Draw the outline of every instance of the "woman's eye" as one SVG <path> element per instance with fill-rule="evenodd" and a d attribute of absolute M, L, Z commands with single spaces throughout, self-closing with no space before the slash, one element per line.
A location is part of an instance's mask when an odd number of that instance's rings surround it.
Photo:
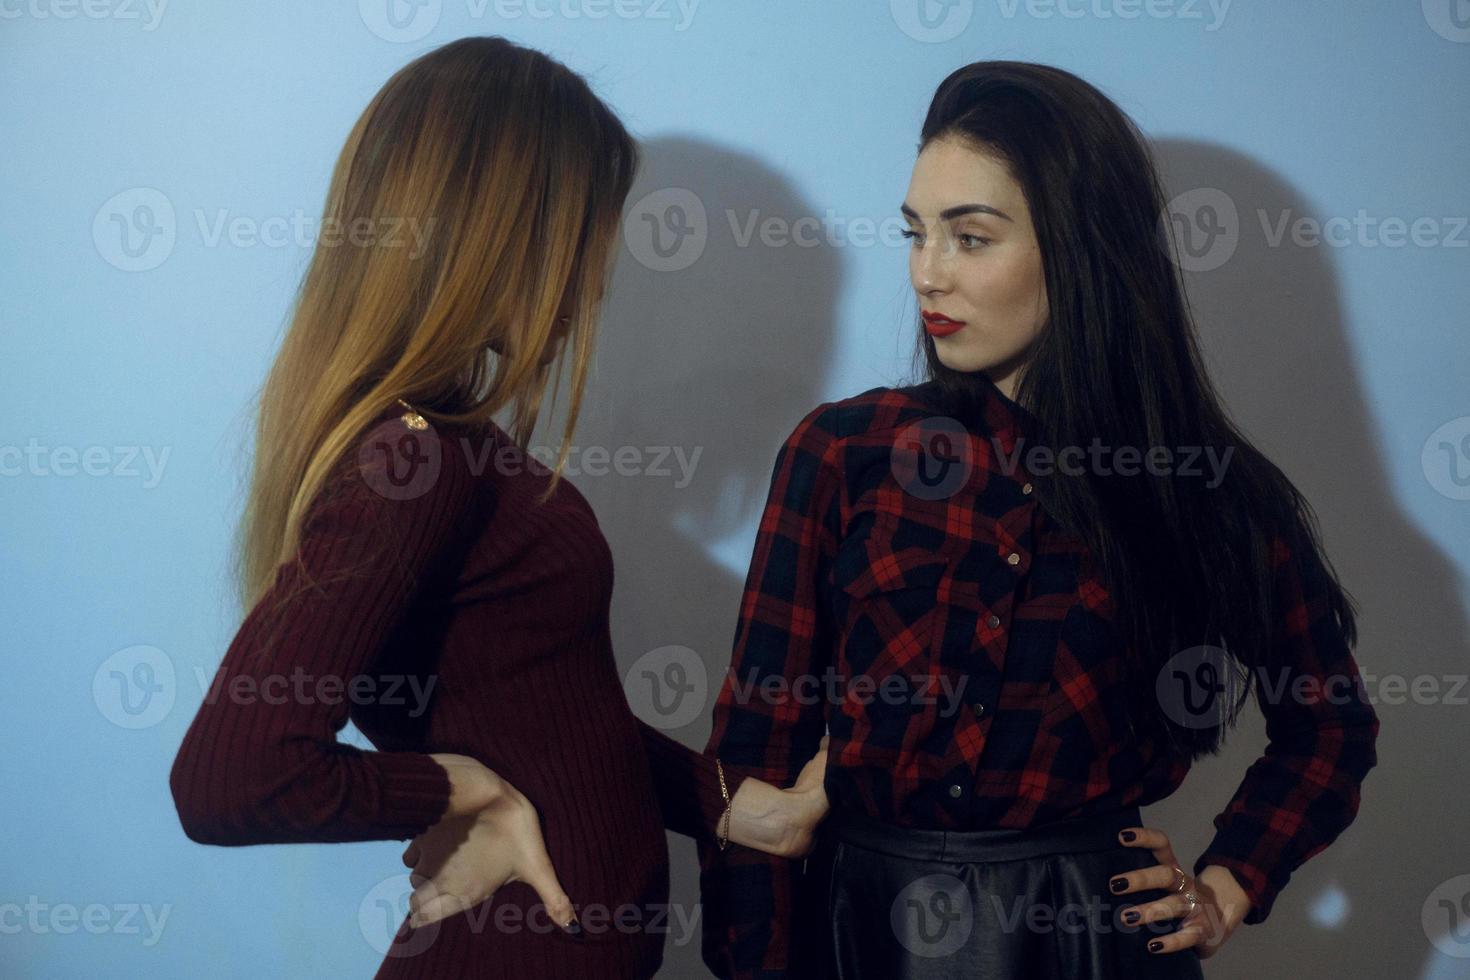
<path fill-rule="evenodd" d="M 971 249 L 990 244 L 990 240 L 976 235 L 962 233 L 957 237 L 963 248 Z"/>
<path fill-rule="evenodd" d="M 908 229 L 901 231 L 902 237 L 910 240 L 916 247 L 923 245 L 923 235 L 915 230 Z"/>

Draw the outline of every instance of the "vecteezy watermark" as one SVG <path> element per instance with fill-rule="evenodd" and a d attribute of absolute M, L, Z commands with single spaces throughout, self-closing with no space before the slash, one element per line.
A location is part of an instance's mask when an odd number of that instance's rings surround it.
<path fill-rule="evenodd" d="M 677 489 L 683 489 L 692 482 L 703 447 L 695 446 L 690 453 L 687 447 L 663 445 L 609 447 L 600 445 L 580 446 L 574 444 L 568 448 L 567 460 L 563 469 L 564 475 L 599 477 L 611 474 L 627 477 L 648 477 L 673 480 L 672 485 Z M 496 453 L 496 472 L 508 474 L 518 472 L 531 464 L 518 462 L 515 453 Z M 555 460 L 557 451 L 548 446 L 532 446 L 529 454 L 545 472 Z"/>
<path fill-rule="evenodd" d="M 490 17 L 500 24 L 553 19 L 599 21 L 609 20 L 642 21 L 670 25 L 675 32 L 687 31 L 692 24 L 700 0 L 463 0 L 464 16 L 477 21 Z M 370 32 L 383 40 L 395 43 L 409 43 L 426 37 L 440 22 L 444 6 L 442 0 L 358 0 L 359 15 Z"/>
<path fill-rule="evenodd" d="M 1426 478 L 1432 488 L 1446 498 L 1457 500 L 1470 500 L 1470 416 L 1462 416 L 1443 423 L 1426 439 L 1421 452 L 1421 465 Z"/>
<path fill-rule="evenodd" d="M 351 219 L 312 216 L 300 208 L 286 214 L 261 217 L 236 213 L 224 208 L 194 208 L 191 212 L 199 246 L 207 248 L 334 248 L 338 247 L 402 249 L 411 261 L 423 256 L 436 221 L 434 217 L 357 216 Z M 157 188 L 136 187 L 115 194 L 98 209 L 93 222 L 93 242 L 100 256 L 112 266 L 126 272 L 148 271 L 162 265 L 172 253 L 178 240 L 179 224 L 173 201 Z"/>
<path fill-rule="evenodd" d="M 1195 729 L 1213 728 L 1224 722 L 1227 707 L 1224 696 L 1227 688 L 1224 679 L 1234 659 L 1224 648 L 1212 645 L 1199 645 L 1182 651 L 1169 659 L 1157 672 L 1155 683 L 1155 695 L 1166 717 L 1180 726 Z"/>
<path fill-rule="evenodd" d="M 641 656 L 629 667 L 624 676 L 624 691 L 630 706 L 638 717 L 663 730 L 672 730 L 688 725 L 700 717 L 708 700 L 709 688 L 708 671 L 704 662 L 693 649 L 678 645 L 667 645 L 649 651 Z"/>
<path fill-rule="evenodd" d="M 1421 0 L 1421 9 L 1426 22 L 1435 32 L 1445 39 L 1458 43 L 1470 43 L 1470 9 L 1463 0 Z"/>
<path fill-rule="evenodd" d="M 1155 918 L 1130 924 L 1122 914 L 1138 906 L 1128 893 L 1114 897 L 1103 892 L 1089 892 L 1077 901 L 1046 902 L 1020 895 L 1009 898 L 993 893 L 972 893 L 963 881 L 952 874 L 936 872 L 912 881 L 894 896 L 887 912 L 894 937 L 913 955 L 934 958 L 956 954 L 982 920 L 987 932 L 1047 934 L 1062 933 L 1075 936 L 1148 931 L 1160 935 L 1175 932 L 1178 918 Z M 1225 921 L 1211 910 L 1204 913 L 1205 932 L 1214 940 L 1225 932 Z"/>
<path fill-rule="evenodd" d="M 1205 187 L 1192 189 L 1177 195 L 1169 201 L 1159 219 L 1160 242 L 1165 252 L 1183 271 L 1194 272 L 1211 271 L 1224 265 L 1233 255 L 1239 243 L 1240 223 L 1237 209 L 1232 198 L 1221 189 Z"/>
<path fill-rule="evenodd" d="M 1261 207 L 1254 211 L 1260 232 L 1260 243 L 1267 248 L 1359 247 L 1364 248 L 1470 248 L 1470 215 L 1406 216 L 1376 214 L 1360 207 L 1353 215 L 1320 217 L 1300 214 L 1290 207 L 1272 211 Z M 1204 187 L 1186 191 L 1171 199 L 1159 219 L 1161 241 L 1167 254 L 1186 272 L 1208 272 L 1226 265 L 1241 243 L 1246 228 L 1233 197 L 1218 188 Z"/>
<path fill-rule="evenodd" d="M 227 703 L 237 705 L 266 704 L 335 705 L 347 702 L 356 705 L 386 705 L 400 709 L 409 717 L 417 718 L 429 710 L 438 675 L 388 674 L 315 674 L 297 666 L 288 673 L 228 674 L 218 669 L 211 671 L 196 665 L 192 670 L 204 704 Z M 162 649 L 149 645 L 135 645 L 117 651 L 100 663 L 93 676 L 93 700 L 101 715 L 126 730 L 152 727 L 168 716 L 178 697 L 177 674 L 172 660 Z"/>
<path fill-rule="evenodd" d="M 743 705 L 755 703 L 773 707 L 785 707 L 793 704 L 807 706 L 822 704 L 838 707 L 844 706 L 863 707 L 876 703 L 888 706 L 908 705 L 915 706 L 940 705 L 939 716 L 948 718 L 965 707 L 964 694 L 969 682 L 969 675 L 961 675 L 957 679 L 947 674 L 926 673 L 874 675 L 838 672 L 834 665 L 827 665 L 820 674 L 802 673 L 791 676 L 767 673 L 763 677 L 757 668 L 748 668 L 742 678 L 732 663 L 727 672 L 726 685 L 733 703 Z"/>
<path fill-rule="evenodd" d="M 995 0 L 1002 17 L 1010 21 L 1022 13 L 1033 19 L 1050 19 L 1059 17 L 1064 19 L 1129 20 L 1143 19 L 1200 22 L 1206 32 L 1214 32 L 1222 27 L 1233 0 Z"/>
<path fill-rule="evenodd" d="M 393 958 L 413 957 L 427 951 L 437 939 L 444 919 L 413 928 L 409 925 L 410 899 L 415 889 L 414 876 L 404 873 L 391 876 L 376 884 L 359 903 L 358 922 L 361 935 L 378 954 Z M 698 939 L 701 906 L 678 903 L 580 903 L 571 895 L 576 916 L 585 936 L 597 937 L 614 932 L 626 935 L 645 933 L 661 936 L 679 946 Z M 488 899 L 454 914 L 470 932 L 508 934 L 525 932 L 547 936 L 562 928 L 551 919 L 544 904 L 537 899 L 525 904 L 503 898 L 500 891 Z"/>
<path fill-rule="evenodd" d="M 1062 447 L 1036 446 L 1025 449 L 1025 437 L 1018 438 L 1010 457 L 1001 451 L 998 442 L 996 450 L 1004 473 L 1013 474 L 1019 469 L 1017 460 L 1024 453 L 1027 459 L 1026 472 L 1043 477 L 1056 470 L 1070 476 L 1078 476 L 1088 472 L 1099 475 L 1135 476 L 1144 471 L 1153 476 L 1206 477 L 1205 487 L 1215 489 L 1222 483 L 1229 461 L 1233 456 L 1234 446 L 1227 446 L 1222 453 L 1215 446 L 1152 446 L 1145 448 L 1134 446 L 1109 446 L 1095 436 L 1087 447 L 1072 445 Z M 1208 470 L 1201 469 L 1200 463 L 1208 463 Z"/>
<path fill-rule="evenodd" d="M 998 437 L 990 436 L 991 452 L 1001 471 L 1011 477 L 1023 471 L 1030 476 L 1047 476 L 1056 471 L 1074 477 L 1088 472 L 1098 475 L 1136 476 L 1143 472 L 1156 476 L 1206 478 L 1205 487 L 1215 489 L 1222 483 L 1235 447 L 1195 446 L 1111 446 L 1095 436 L 1087 446 L 1028 446 L 1026 437 L 1017 437 L 1009 451 Z M 905 426 L 893 439 L 889 467 L 896 482 L 909 494 L 929 501 L 953 496 L 968 484 L 977 453 L 970 441 L 975 438 L 960 421 L 946 416 L 930 416 Z"/>
<path fill-rule="evenodd" d="M 89 477 L 144 478 L 142 486 L 149 490 L 160 484 L 172 447 L 134 446 L 44 446 L 33 436 L 24 446 L 0 444 L 0 477 L 57 477 L 68 478 L 80 475 Z M 145 469 L 138 467 L 140 459 Z"/>
<path fill-rule="evenodd" d="M 925 43 L 941 43 L 958 37 L 968 26 L 974 14 L 974 0 L 890 0 L 890 12 L 894 21 L 902 32 L 915 40 Z"/>
<path fill-rule="evenodd" d="M 1308 707 L 1324 704 L 1336 706 L 1398 704 L 1470 706 L 1470 674 L 1379 674 L 1366 670 L 1349 673 L 1314 674 L 1287 667 L 1268 669 L 1260 664 L 1251 671 L 1256 692 L 1263 705 L 1292 705 Z M 1240 665 L 1224 647 L 1203 644 L 1179 652 L 1162 665 L 1155 677 L 1155 696 L 1168 719 L 1183 727 L 1201 729 L 1224 723 L 1228 709 L 1225 696 L 1228 689 L 1225 679 Z"/>
<path fill-rule="evenodd" d="M 890 469 L 895 480 L 907 493 L 924 500 L 946 499 L 959 492 L 968 482 L 974 467 L 969 431 L 957 420 L 943 415 L 921 419 L 908 425 L 894 438 L 890 459 Z"/>
<path fill-rule="evenodd" d="M 177 694 L 176 675 L 172 660 L 161 649 L 148 645 L 135 645 L 117 651 L 105 659 L 94 672 L 92 688 L 94 703 L 103 716 L 119 727 L 127 729 L 141 729 L 151 727 L 164 719 L 171 710 Z"/>
<path fill-rule="evenodd" d="M 130 272 L 148 271 L 161 265 L 172 252 L 177 237 L 177 224 L 173 204 L 165 194 L 155 188 L 139 187 L 122 191 L 110 198 L 98 209 L 93 222 L 94 245 L 103 259 L 120 270 Z"/>
<path fill-rule="evenodd" d="M 24 904 L 17 902 L 0 902 L 0 935 L 14 935 L 24 933 L 35 935 L 71 935 L 80 930 L 92 935 L 109 935 L 142 936 L 143 947 L 152 947 L 158 943 L 173 907 L 170 902 L 157 907 L 150 903 L 127 902 L 108 904 L 94 902 L 82 905 L 66 902 L 46 902 L 36 895 L 30 895 Z"/>
<path fill-rule="evenodd" d="M 220 672 L 207 684 L 204 704 L 216 704 L 222 697 L 231 705 L 249 705 L 259 703 L 270 705 L 337 705 L 346 702 L 356 705 L 380 705 L 401 708 L 405 717 L 416 718 L 427 712 L 438 675 L 390 674 L 313 674 L 296 665 L 290 673 L 242 674 L 227 676 Z M 196 667 L 196 675 L 202 686 L 206 684 L 204 671 Z"/>
<path fill-rule="evenodd" d="M 890 905 L 890 925 L 894 935 L 909 953 L 926 958 L 937 958 L 950 956 L 964 946 L 975 926 L 975 907 L 965 883 L 955 876 L 945 873 L 937 873 L 918 878 L 900 891 Z"/>
<path fill-rule="evenodd" d="M 1425 935 L 1440 953 L 1458 959 L 1470 959 L 1470 874 L 1460 874 L 1443 881 L 1428 894 L 1421 908 L 1421 924 Z"/>
<path fill-rule="evenodd" d="M 444 452 L 462 453 L 471 474 L 478 477 L 489 469 L 503 477 L 529 473 L 542 477 L 549 476 L 558 451 L 550 446 L 534 446 L 527 450 L 504 440 L 495 432 L 480 436 L 441 437 L 433 428 L 411 430 L 395 419 L 380 423 L 365 436 L 358 448 L 358 467 L 365 483 L 377 494 L 392 500 L 411 500 L 425 494 L 436 484 L 444 464 Z M 609 447 L 569 445 L 562 475 L 598 477 L 610 475 L 672 479 L 675 489 L 684 489 L 692 482 L 703 448 L 663 445 Z"/>
<path fill-rule="evenodd" d="M 1089 892 L 1079 900 L 1057 903 L 1041 901 L 1023 895 L 1008 898 L 992 893 L 973 894 L 961 878 L 947 873 L 934 873 L 914 880 L 898 892 L 890 904 L 890 926 L 897 941 L 917 957 L 936 958 L 951 956 L 964 946 L 978 923 L 985 922 L 986 932 L 1083 935 L 1104 935 L 1115 932 L 1130 934 L 1144 930 L 1162 935 L 1176 930 L 1177 918 L 1156 919 L 1130 924 L 1121 916 L 1137 904 L 1125 895 L 1115 898 L 1103 892 Z M 1223 923 L 1207 912 L 1207 934 L 1214 938 L 1223 932 Z"/>
<path fill-rule="evenodd" d="M 1410 219 L 1398 216 L 1373 214 L 1360 207 L 1352 217 L 1334 216 L 1323 219 L 1307 215 L 1299 215 L 1289 207 L 1272 214 L 1263 208 L 1256 211 L 1265 242 L 1270 248 L 1278 248 L 1289 238 L 1291 245 L 1301 248 L 1313 248 L 1325 244 L 1331 247 L 1398 248 L 1410 245 L 1420 248 L 1470 248 L 1470 216 L 1420 216 Z"/>
<path fill-rule="evenodd" d="M 15 20 L 23 18 L 38 20 L 73 20 L 79 17 L 94 20 L 137 21 L 145 33 L 157 30 L 169 0 L 0 0 L 0 20 Z"/>
<path fill-rule="evenodd" d="M 996 14 L 1007 21 L 1022 16 L 1039 20 L 1062 19 L 1127 20 L 1148 19 L 1203 23 L 1205 32 L 1214 32 L 1222 27 L 1232 0 L 993 0 Z M 890 14 L 902 32 L 915 40 L 926 43 L 942 43 L 959 37 L 974 19 L 976 0 L 890 0 Z"/>
<path fill-rule="evenodd" d="M 769 214 L 758 208 L 740 209 L 728 208 L 722 213 L 730 244 L 736 248 L 836 248 L 905 247 L 906 222 L 895 215 L 882 219 L 842 216 L 829 207 L 821 216 Z M 671 272 L 689 268 L 702 256 L 714 232 L 704 201 L 694 192 L 686 188 L 671 187 L 654 190 L 642 196 L 628 209 L 623 222 L 623 240 L 638 264 L 657 272 Z"/>

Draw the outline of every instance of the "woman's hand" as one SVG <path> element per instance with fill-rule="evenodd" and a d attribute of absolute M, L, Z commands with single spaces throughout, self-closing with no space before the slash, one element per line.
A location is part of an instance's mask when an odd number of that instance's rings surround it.
<path fill-rule="evenodd" d="M 558 881 L 545 847 L 538 814 L 532 802 L 497 774 L 482 765 L 472 780 L 475 800 L 483 803 L 477 811 L 447 816 L 411 841 L 402 856 L 415 889 L 410 898 L 410 923 L 415 929 L 464 911 L 490 898 L 497 889 L 508 882 L 525 881 L 537 892 L 551 920 L 574 934 L 580 932 L 571 902 Z"/>
<path fill-rule="evenodd" d="M 791 788 L 783 790 L 756 778 L 744 779 L 732 800 L 729 834 L 731 842 L 780 857 L 795 858 L 805 856 L 814 846 L 816 829 L 829 811 L 829 803 L 823 787 L 827 758 L 828 737 L 823 735 L 817 753 L 805 765 Z"/>
<path fill-rule="evenodd" d="M 1137 826 L 1120 831 L 1120 839 L 1125 846 L 1151 849 L 1159 864 L 1116 876 L 1108 884 L 1114 895 L 1160 888 L 1174 893 L 1164 898 L 1138 905 L 1124 912 L 1122 921 L 1129 925 L 1181 918 L 1177 931 L 1152 938 L 1147 945 L 1151 953 L 1165 954 L 1195 947 L 1200 959 L 1213 956 L 1240 924 L 1251 908 L 1251 900 L 1229 870 L 1217 865 L 1206 866 L 1197 877 L 1184 872 L 1175 855 L 1168 837 L 1161 830 Z M 1192 910 L 1185 895 L 1192 891 L 1198 902 Z M 1179 889 L 1179 872 L 1185 873 L 1183 887 Z"/>

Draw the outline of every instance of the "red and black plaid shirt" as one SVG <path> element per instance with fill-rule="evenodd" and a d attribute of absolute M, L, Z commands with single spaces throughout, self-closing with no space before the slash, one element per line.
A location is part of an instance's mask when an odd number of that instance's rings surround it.
<path fill-rule="evenodd" d="M 1088 549 L 1049 518 L 1025 469 L 1015 464 L 1021 408 L 987 380 L 984 404 L 968 419 L 945 416 L 932 383 L 901 389 L 879 388 L 813 409 L 787 438 L 779 453 L 743 594 L 730 669 L 718 698 L 708 750 L 735 770 L 787 787 L 830 732 L 826 787 L 830 801 L 902 826 L 947 829 L 1018 828 L 1165 798 L 1184 781 L 1190 763 L 1128 734 L 1122 651 L 1112 598 Z M 1377 717 L 1363 692 L 1355 661 L 1326 604 L 1322 567 L 1302 564 L 1279 537 L 1274 543 L 1278 649 L 1294 677 L 1336 678 L 1334 698 L 1268 697 L 1257 685 L 1270 743 L 1215 822 L 1216 834 L 1192 870 L 1214 863 L 1230 869 L 1253 901 L 1245 923 L 1261 923 L 1293 870 L 1333 841 L 1357 814 L 1360 782 L 1376 762 Z M 722 979 L 794 976 L 802 942 L 824 942 L 820 932 L 794 928 L 801 863 L 735 846 L 724 852 L 700 842 L 705 962 Z"/>

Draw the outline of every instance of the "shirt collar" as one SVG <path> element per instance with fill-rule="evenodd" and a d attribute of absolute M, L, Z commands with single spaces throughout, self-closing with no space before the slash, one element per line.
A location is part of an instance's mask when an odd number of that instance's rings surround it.
<path fill-rule="evenodd" d="M 978 383 L 973 387 L 974 397 L 948 396 L 938 381 L 931 380 L 918 385 L 914 390 L 927 402 L 943 413 L 955 418 L 982 439 L 988 441 L 992 439 L 1008 459 L 1013 454 L 1018 440 L 1027 430 L 1034 431 L 1035 417 L 1021 405 L 1004 394 L 985 371 L 978 371 L 970 374 Z"/>

